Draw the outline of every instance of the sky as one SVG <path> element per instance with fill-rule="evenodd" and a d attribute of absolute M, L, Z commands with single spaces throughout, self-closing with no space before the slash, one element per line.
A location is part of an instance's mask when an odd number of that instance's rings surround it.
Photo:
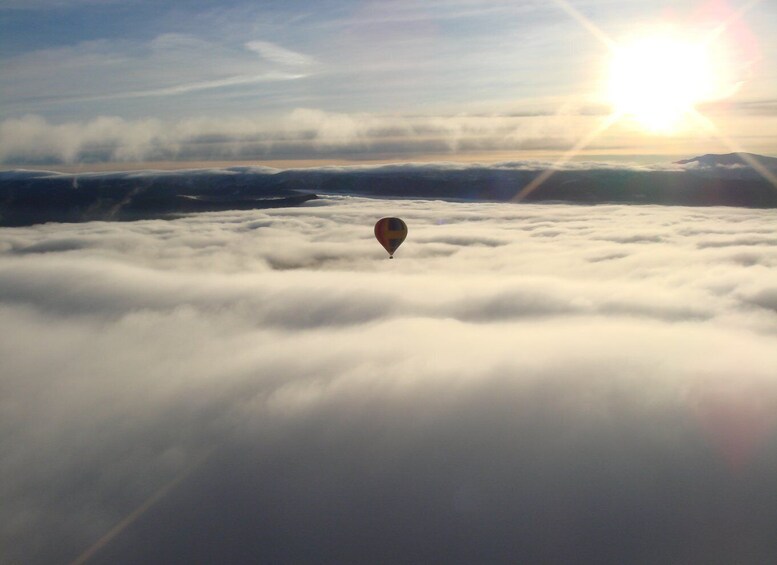
<path fill-rule="evenodd" d="M 777 155 L 777 6 L 770 1 L 508 0 L 284 1 L 198 0 L 5 0 L 0 5 L 0 166 L 48 164 L 93 167 L 102 163 L 230 161 L 284 163 L 435 161 L 495 161 L 529 157 L 651 159 L 740 150 Z"/>
<path fill-rule="evenodd" d="M 774 210 L 634 206 L 436 202 L 328 196 L 298 208 L 200 214 L 172 220 L 56 224 L 0 229 L 0 500 L 0 563 L 257 563 L 436 562 L 769 563 L 777 553 L 774 526 L 777 516 L 777 245 Z M 393 261 L 372 236 L 373 222 L 382 215 L 400 215 L 410 228 Z"/>
<path fill-rule="evenodd" d="M 777 347 L 777 213 L 773 209 L 465 202 L 322 195 L 298 207 L 222 212 L 128 222 L 49 223 L 0 231 L 0 564 L 101 563 L 759 563 L 777 562 Z M 75 170 L 72 186 L 89 170 L 221 167 L 244 163 L 277 167 L 429 162 L 395 170 L 466 173 L 472 161 L 531 170 L 686 170 L 668 160 L 739 150 L 777 156 L 777 4 L 770 0 L 430 0 L 426 1 L 2 0 L 0 4 L 0 167 Z M 404 218 L 410 233 L 391 261 L 373 236 L 374 223 L 387 215 Z"/>

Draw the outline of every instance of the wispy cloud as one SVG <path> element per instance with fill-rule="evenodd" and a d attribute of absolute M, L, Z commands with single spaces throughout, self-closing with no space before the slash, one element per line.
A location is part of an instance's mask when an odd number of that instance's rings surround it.
<path fill-rule="evenodd" d="M 257 52 L 262 57 L 270 61 L 281 65 L 294 67 L 311 65 L 315 61 L 312 57 L 293 51 L 267 41 L 251 41 L 245 44 L 247 49 Z"/>
<path fill-rule="evenodd" d="M 302 78 L 306 75 L 275 72 L 270 72 L 258 75 L 236 76 L 213 80 L 180 84 L 164 88 L 109 94 L 98 96 L 85 96 L 67 101 L 88 101 L 131 98 L 173 96 L 198 91 L 215 89 L 233 86 L 247 85 L 268 82 L 291 80 Z"/>
<path fill-rule="evenodd" d="M 301 66 L 311 67 L 312 59 L 266 42 L 255 42 L 238 47 L 182 34 L 164 34 L 147 43 L 105 40 L 84 42 L 72 46 L 48 49 L 19 55 L 5 63 L 12 72 L 0 79 L 0 84 L 6 93 L 6 104 L 12 107 L 35 101 L 42 104 L 56 104 L 147 97 L 178 96 L 207 90 L 302 78 Z"/>

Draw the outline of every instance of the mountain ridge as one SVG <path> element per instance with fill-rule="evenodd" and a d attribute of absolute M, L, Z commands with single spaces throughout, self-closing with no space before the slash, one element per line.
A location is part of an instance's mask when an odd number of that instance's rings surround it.
<path fill-rule="evenodd" d="M 777 170 L 777 158 L 751 154 L 732 153 L 720 155 L 710 154 L 679 161 L 665 168 L 622 167 L 591 164 L 554 170 L 551 164 L 523 163 L 488 165 L 391 165 L 372 167 L 301 169 L 278 170 L 259 167 L 173 171 L 139 171 L 116 173 L 69 174 L 24 170 L 0 172 L 0 226 L 21 226 L 47 222 L 78 222 L 98 220 L 132 220 L 175 217 L 184 214 L 235 209 L 241 210 L 300 205 L 320 195 L 349 195 L 378 198 L 408 198 L 508 202 L 549 169 L 554 172 L 522 201 L 532 203 L 555 201 L 583 204 L 600 204 L 604 203 L 777 208 L 777 188 L 750 163 Z"/>

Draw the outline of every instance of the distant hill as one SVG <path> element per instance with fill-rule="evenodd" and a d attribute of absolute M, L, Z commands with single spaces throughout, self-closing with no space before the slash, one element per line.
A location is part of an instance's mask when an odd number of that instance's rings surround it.
<path fill-rule="evenodd" d="M 415 164 L 366 167 L 336 167 L 284 170 L 247 167 L 205 170 L 72 174 L 20 170 L 0 172 L 0 226 L 19 226 L 45 222 L 76 222 L 98 220 L 128 220 L 172 217 L 183 214 L 234 209 L 254 209 L 299 205 L 320 195 L 351 195 L 382 198 L 409 198 L 481 201 L 510 201 L 549 167 L 529 161 L 495 165 Z M 748 154 L 703 155 L 662 167 L 632 167 L 597 164 L 568 164 L 564 170 L 557 170 L 523 201 L 530 202 L 560 201 L 585 204 L 609 203 L 777 208 L 777 188 L 758 169 L 777 170 L 777 158 Z"/>
<path fill-rule="evenodd" d="M 47 222 L 78 222 L 98 220 L 116 220 L 121 221 L 169 217 L 183 214 L 213 211 L 255 209 L 295 206 L 316 198 L 316 195 L 262 182 L 267 169 L 233 169 L 177 171 L 172 172 L 92 173 L 80 175 L 20 170 L 0 172 L 0 226 L 19 226 Z"/>
<path fill-rule="evenodd" d="M 682 165 L 691 164 L 697 164 L 704 167 L 731 167 L 738 166 L 750 168 L 753 161 L 769 169 L 777 170 L 777 158 L 742 152 L 737 153 L 719 154 L 709 154 L 675 162 Z"/>

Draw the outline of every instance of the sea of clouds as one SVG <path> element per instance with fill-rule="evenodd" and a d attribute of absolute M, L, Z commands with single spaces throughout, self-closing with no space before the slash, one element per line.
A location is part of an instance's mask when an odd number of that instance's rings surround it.
<path fill-rule="evenodd" d="M 768 563 L 777 558 L 777 327 L 777 211 L 712 208 L 492 204 L 326 197 L 299 208 L 202 214 L 174 220 L 46 225 L 0 230 L 0 562 L 8 563 L 244 563 Z M 392 261 L 374 239 L 372 225 L 382 216 L 402 216 L 410 233 Z"/>

